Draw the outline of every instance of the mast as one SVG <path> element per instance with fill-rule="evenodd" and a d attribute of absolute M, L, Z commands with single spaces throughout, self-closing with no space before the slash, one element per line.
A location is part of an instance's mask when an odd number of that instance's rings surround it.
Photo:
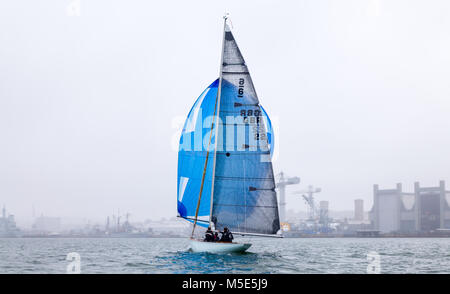
<path fill-rule="evenodd" d="M 198 213 L 201 201 L 201 200 L 206 172 L 209 156 L 210 151 L 210 147 L 212 139 L 212 133 L 214 129 L 216 114 L 218 118 L 219 114 L 218 108 L 220 108 L 220 99 L 222 79 L 223 54 L 224 48 L 225 36 L 225 32 L 227 16 L 226 14 L 224 17 L 224 25 L 223 40 L 221 58 L 220 72 L 218 90 L 216 99 L 215 104 L 213 118 L 211 125 L 210 137 L 209 140 L 203 172 L 197 205 L 191 237 L 193 237 L 198 219 Z M 212 201 L 213 196 L 214 184 L 214 176 L 216 152 L 218 128 L 216 128 L 215 137 L 214 160 L 213 158 L 214 164 L 213 169 L 212 184 L 211 201 Z M 210 216 L 209 224 L 211 225 L 211 212 Z M 210 213 L 212 210 L 212 202 L 211 202 Z"/>
<path fill-rule="evenodd" d="M 221 94 L 223 75 L 222 73 L 223 69 L 224 50 L 225 42 L 225 37 L 226 23 L 228 18 L 228 14 L 226 13 L 223 18 L 224 18 L 224 24 L 223 35 L 222 46 L 221 57 L 219 77 L 218 94 L 218 99 L 217 97 L 218 102 L 217 119 L 218 123 L 219 123 L 220 106 Z M 210 227 L 212 224 L 212 217 L 213 203 L 214 187 L 215 171 L 217 151 L 218 136 L 219 124 L 217 125 L 215 135 L 215 144 L 213 161 L 212 178 L 211 195 L 210 210 L 209 221 Z"/>

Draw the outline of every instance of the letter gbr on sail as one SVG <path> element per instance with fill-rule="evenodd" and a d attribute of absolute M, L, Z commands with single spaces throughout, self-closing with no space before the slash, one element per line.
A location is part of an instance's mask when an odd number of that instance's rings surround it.
<path fill-rule="evenodd" d="M 260 104 L 246 64 L 229 27 L 225 22 L 221 70 L 220 78 L 211 84 L 199 97 L 192 108 L 187 118 L 181 135 L 178 162 L 178 215 L 189 221 L 194 221 L 204 172 L 203 188 L 197 214 L 197 225 L 207 226 L 212 222 L 217 229 L 229 228 L 233 232 L 270 235 L 276 234 L 280 227 L 271 156 L 274 140 L 270 119 Z M 208 138 L 212 136 L 210 151 L 208 156 Z M 212 157 L 206 162 L 206 156 Z"/>

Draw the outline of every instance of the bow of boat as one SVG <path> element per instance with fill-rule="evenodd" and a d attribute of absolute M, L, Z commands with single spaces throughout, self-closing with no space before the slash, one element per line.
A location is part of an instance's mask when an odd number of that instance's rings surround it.
<path fill-rule="evenodd" d="M 238 243 L 216 242 L 205 242 L 200 240 L 190 239 L 190 249 L 194 252 L 198 252 L 221 253 L 244 253 L 247 249 L 251 247 L 251 243 Z"/>

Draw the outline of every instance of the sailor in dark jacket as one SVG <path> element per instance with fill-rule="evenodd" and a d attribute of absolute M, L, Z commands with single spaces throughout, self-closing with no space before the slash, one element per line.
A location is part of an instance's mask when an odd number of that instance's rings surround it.
<path fill-rule="evenodd" d="M 209 242 L 210 242 L 214 241 L 214 237 L 213 233 L 210 226 L 209 228 L 208 226 L 207 232 L 206 230 L 204 241 Z"/>
<path fill-rule="evenodd" d="M 232 234 L 227 227 L 225 227 L 220 240 L 222 242 L 232 242 L 232 241 L 234 238 Z"/>

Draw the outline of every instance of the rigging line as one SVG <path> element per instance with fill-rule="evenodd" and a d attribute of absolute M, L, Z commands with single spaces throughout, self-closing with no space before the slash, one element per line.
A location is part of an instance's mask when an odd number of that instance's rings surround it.
<path fill-rule="evenodd" d="M 193 218 L 179 216 L 176 217 L 181 218 L 187 220 L 196 220 Z M 201 220 L 202 219 L 197 219 L 197 222 L 209 223 L 209 221 Z"/>
<path fill-rule="evenodd" d="M 267 208 L 277 208 L 277 206 L 265 205 L 251 205 L 243 204 L 245 205 L 235 204 L 216 204 L 216 206 L 220 206 L 233 207 L 250 207 Z"/>
<path fill-rule="evenodd" d="M 234 231 L 233 234 L 236 235 L 249 236 L 266 237 L 279 238 L 283 238 L 283 235 L 271 234 L 252 233 L 244 232 L 238 232 Z"/>
<path fill-rule="evenodd" d="M 237 180 L 235 181 L 241 180 L 245 181 L 245 179 L 250 180 L 268 181 L 272 179 L 271 178 L 267 178 L 251 177 L 239 177 L 221 176 L 215 176 L 218 178 L 225 180 Z"/>

